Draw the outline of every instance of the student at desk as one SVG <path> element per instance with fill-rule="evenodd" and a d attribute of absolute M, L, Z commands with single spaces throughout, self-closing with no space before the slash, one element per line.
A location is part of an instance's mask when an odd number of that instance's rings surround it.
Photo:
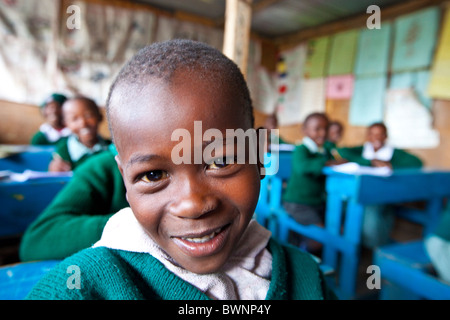
<path fill-rule="evenodd" d="M 303 131 L 305 136 L 301 145 L 296 146 L 292 158 L 292 173 L 287 185 L 285 193 L 283 197 L 283 208 L 298 222 L 305 225 L 314 224 L 323 226 L 325 211 L 326 194 L 325 189 L 325 176 L 322 171 L 324 166 L 337 164 L 345 162 L 345 160 L 336 160 L 331 152 L 335 144 L 326 141 L 328 123 L 328 117 L 323 113 L 312 113 L 306 117 L 303 123 Z M 308 242 L 311 246 L 318 247 L 314 242 Z M 291 240 L 297 243 L 299 239 L 295 238 Z"/>
<path fill-rule="evenodd" d="M 66 127 L 63 122 L 62 109 L 63 103 L 68 99 L 63 94 L 54 93 L 47 98 L 40 106 L 41 113 L 45 119 L 45 123 L 40 126 L 39 131 L 34 134 L 30 142 L 31 145 L 52 145 L 58 142 L 61 138 L 66 137 L 71 133 L 70 129 Z"/>
<path fill-rule="evenodd" d="M 351 162 L 355 162 L 364 166 L 373 166 L 377 167 L 384 166 L 388 166 L 394 169 L 414 168 L 418 168 L 422 167 L 422 162 L 418 157 L 403 150 L 395 148 L 386 143 L 388 136 L 387 128 L 383 123 L 379 122 L 368 126 L 366 142 L 361 146 L 341 148 L 338 149 L 339 155 Z"/>
<path fill-rule="evenodd" d="M 379 122 L 368 126 L 366 142 L 361 146 L 342 148 L 338 148 L 339 155 L 351 162 L 355 162 L 361 165 L 379 167 L 387 166 L 395 170 L 397 169 L 418 168 L 422 167 L 422 161 L 414 155 L 400 149 L 394 148 L 386 143 L 388 136 L 388 132 L 386 127 L 383 123 Z M 392 205 L 372 205 L 365 208 L 362 236 L 362 243 L 366 246 L 370 248 L 388 243 L 390 234 L 393 226 L 395 217 Z"/>
<path fill-rule="evenodd" d="M 117 211 L 128 206 L 123 181 L 115 160 L 116 151 L 114 145 L 110 145 L 109 149 L 94 155 L 88 159 L 75 170 L 72 178 L 69 182 L 57 195 L 50 204 L 42 213 L 28 228 L 22 238 L 20 249 L 20 259 L 24 261 L 58 259 L 62 259 L 80 250 L 88 247 L 100 239 L 102 231 L 108 219 Z"/>
<path fill-rule="evenodd" d="M 102 115 L 96 103 L 92 100 L 85 97 L 79 96 L 66 101 L 63 105 L 63 119 L 67 127 L 71 130 L 72 134 L 67 137 L 61 139 L 56 145 L 55 155 L 49 165 L 49 171 L 69 171 L 73 170 L 90 156 L 100 151 L 106 150 L 111 141 L 103 138 L 98 134 L 98 127 L 102 119 Z"/>

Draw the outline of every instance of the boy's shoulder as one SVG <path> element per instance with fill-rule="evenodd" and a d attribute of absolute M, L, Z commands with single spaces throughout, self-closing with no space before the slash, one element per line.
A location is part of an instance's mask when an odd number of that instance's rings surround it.
<path fill-rule="evenodd" d="M 26 298 L 32 300 L 128 300 L 161 299 L 175 300 L 182 299 L 208 299 L 204 294 L 179 278 L 166 269 L 162 263 L 149 254 L 145 253 L 112 249 L 104 247 L 93 247 L 83 250 L 65 259 L 41 279 Z"/>
<path fill-rule="evenodd" d="M 270 291 L 268 295 L 270 299 L 310 300 L 335 299 L 335 295 L 331 291 L 326 284 L 318 263 L 311 254 L 289 245 L 283 245 L 272 238 L 269 243 L 269 249 L 273 256 L 272 282 Z"/>

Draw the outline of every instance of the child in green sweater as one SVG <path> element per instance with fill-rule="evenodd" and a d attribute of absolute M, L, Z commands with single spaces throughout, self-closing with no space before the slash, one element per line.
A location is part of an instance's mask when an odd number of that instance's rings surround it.
<path fill-rule="evenodd" d="M 292 158 L 292 169 L 283 198 L 283 207 L 289 215 L 299 223 L 306 225 L 313 224 L 322 226 L 324 222 L 326 200 L 324 167 L 345 162 L 345 160 L 336 160 L 333 156 L 331 152 L 335 145 L 327 140 L 326 141 L 329 121 L 327 116 L 323 113 L 312 113 L 305 118 L 302 129 L 304 133 L 303 143 L 295 147 Z M 304 239 L 299 235 L 291 233 L 289 242 L 297 246 L 301 246 L 317 255 L 321 245 L 313 240 L 308 239 Z"/>
<path fill-rule="evenodd" d="M 247 86 L 239 68 L 219 51 L 199 42 L 184 40 L 173 40 L 154 44 L 143 49 L 122 69 L 111 88 L 107 104 L 108 121 L 118 153 L 116 160 L 124 181 L 129 208 L 125 208 L 110 218 L 98 243 L 66 259 L 39 282 L 29 295 L 28 299 L 322 299 L 335 297 L 327 287 L 317 264 L 309 254 L 280 245 L 270 237 L 270 232 L 251 219 L 258 199 L 262 165 L 249 160 L 255 146 L 251 144 L 240 145 L 235 139 L 223 139 L 229 130 L 254 130 L 252 106 Z M 69 279 L 68 269 L 76 266 L 81 272 L 79 281 Z M 245 150 L 245 162 L 236 161 L 235 150 Z M 199 123 L 205 133 L 198 129 Z"/>
<path fill-rule="evenodd" d="M 63 105 L 63 117 L 65 125 L 71 130 L 72 134 L 67 137 L 61 139 L 56 145 L 55 155 L 49 165 L 49 171 L 69 171 L 73 170 L 90 156 L 100 151 L 106 150 L 111 141 L 102 138 L 98 133 L 98 127 L 102 119 L 102 115 L 96 103 L 91 99 L 79 96 L 68 100 Z"/>
<path fill-rule="evenodd" d="M 423 164 L 419 158 L 412 154 L 400 149 L 392 147 L 387 143 L 388 135 L 387 127 L 380 121 L 369 126 L 367 130 L 366 142 L 362 146 L 339 148 L 338 153 L 349 161 L 365 166 L 384 167 L 388 167 L 394 170 L 420 168 Z M 390 236 L 395 220 L 395 208 L 391 205 L 384 205 L 369 205 L 365 206 L 362 235 L 362 242 L 364 246 L 371 248 L 378 246 L 388 244 Z"/>
<path fill-rule="evenodd" d="M 304 134 L 303 143 L 295 148 L 292 158 L 292 171 L 283 197 L 285 210 L 298 222 L 306 225 L 311 224 L 315 224 L 319 225 L 323 224 L 326 197 L 325 188 L 325 176 L 323 173 L 324 166 L 333 165 L 343 162 L 345 160 L 336 160 L 330 152 L 335 145 L 326 141 L 328 122 L 328 117 L 322 113 L 312 113 L 306 117 L 303 123 L 303 130 Z"/>
<path fill-rule="evenodd" d="M 53 145 L 58 142 L 61 138 L 66 137 L 72 132 L 63 124 L 62 107 L 63 103 L 67 100 L 66 96 L 58 93 L 53 93 L 40 105 L 40 109 L 41 113 L 45 119 L 45 122 L 40 126 L 39 131 L 34 134 L 30 142 L 31 145 Z"/>

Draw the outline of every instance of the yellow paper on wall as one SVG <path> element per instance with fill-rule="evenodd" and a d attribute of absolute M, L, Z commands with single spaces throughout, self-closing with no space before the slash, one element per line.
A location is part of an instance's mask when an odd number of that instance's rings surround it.
<path fill-rule="evenodd" d="M 432 69 L 428 91 L 429 96 L 436 99 L 450 99 L 450 8 L 446 12 L 440 38 L 438 47 Z"/>

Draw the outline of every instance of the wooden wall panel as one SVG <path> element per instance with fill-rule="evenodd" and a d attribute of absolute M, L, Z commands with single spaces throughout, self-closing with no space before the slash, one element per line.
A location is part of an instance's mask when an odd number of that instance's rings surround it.
<path fill-rule="evenodd" d="M 41 114 L 38 106 L 26 104 L 23 104 L 0 100 L 0 144 L 28 144 L 33 134 L 37 131 L 44 120 Z M 104 121 L 101 123 L 99 131 L 103 137 L 109 138 L 110 134 L 107 125 L 106 117 L 104 108 L 100 108 L 104 116 Z"/>

